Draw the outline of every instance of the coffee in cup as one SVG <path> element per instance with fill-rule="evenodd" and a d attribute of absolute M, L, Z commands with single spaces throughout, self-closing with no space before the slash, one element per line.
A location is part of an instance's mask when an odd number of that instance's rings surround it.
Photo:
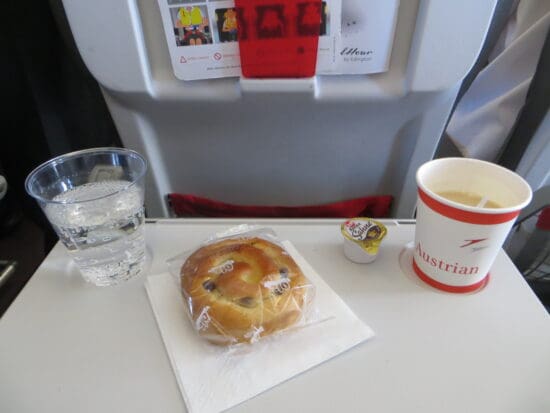
<path fill-rule="evenodd" d="M 431 161 L 421 166 L 417 172 L 418 199 L 413 265 L 415 273 L 424 281 L 434 287 L 450 292 L 470 292 L 478 289 L 487 283 L 490 268 L 521 209 L 530 202 L 532 195 L 529 185 L 518 175 L 507 169 L 492 163 L 468 158 L 443 158 Z"/>

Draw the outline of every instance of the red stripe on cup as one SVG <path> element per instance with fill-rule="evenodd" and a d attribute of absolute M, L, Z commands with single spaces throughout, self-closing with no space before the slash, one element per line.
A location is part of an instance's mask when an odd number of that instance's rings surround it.
<path fill-rule="evenodd" d="M 519 215 L 520 210 L 503 213 L 483 213 L 463 210 L 452 206 L 447 205 L 431 197 L 419 188 L 418 191 L 420 199 L 432 210 L 448 218 L 458 221 L 474 224 L 487 225 L 491 225 L 504 223 L 514 219 Z"/>
<path fill-rule="evenodd" d="M 433 279 L 421 270 L 418 266 L 413 257 L 413 268 L 418 277 L 423 281 L 434 288 L 448 292 L 455 293 L 466 293 L 475 291 L 483 287 L 488 283 L 489 279 L 489 273 L 480 281 L 474 284 L 465 286 L 453 286 L 442 283 Z"/>

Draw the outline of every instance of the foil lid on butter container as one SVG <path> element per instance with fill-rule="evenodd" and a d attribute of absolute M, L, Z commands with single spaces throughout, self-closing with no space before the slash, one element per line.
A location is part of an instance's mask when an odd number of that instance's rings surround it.
<path fill-rule="evenodd" d="M 344 238 L 344 251 L 347 257 L 354 262 L 365 263 L 373 261 L 376 257 L 378 253 L 380 245 L 387 232 L 386 227 L 380 222 L 367 218 L 360 218 L 347 219 L 341 226 L 341 231 Z"/>

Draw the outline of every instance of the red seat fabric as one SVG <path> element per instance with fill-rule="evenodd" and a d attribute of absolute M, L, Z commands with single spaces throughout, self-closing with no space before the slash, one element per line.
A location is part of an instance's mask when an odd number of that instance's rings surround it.
<path fill-rule="evenodd" d="M 231 204 L 189 194 L 181 194 L 173 193 L 168 195 L 169 202 L 175 215 L 179 217 L 208 217 L 231 218 L 259 217 L 266 218 L 274 217 L 287 218 L 347 218 L 361 216 L 375 218 L 387 218 L 393 197 L 389 195 L 371 196 L 320 205 L 296 206 L 259 206 Z"/>

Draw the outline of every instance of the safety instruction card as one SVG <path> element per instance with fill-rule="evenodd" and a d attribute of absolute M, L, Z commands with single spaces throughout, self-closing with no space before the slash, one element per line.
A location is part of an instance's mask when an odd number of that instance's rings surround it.
<path fill-rule="evenodd" d="M 321 4 L 316 69 L 315 74 L 363 74 L 381 72 L 388 69 L 397 15 L 399 0 L 324 0 L 320 1 L 296 0 L 299 9 L 304 11 L 300 17 L 290 20 L 284 18 L 284 4 L 274 0 L 267 6 L 263 4 L 261 12 L 254 15 L 258 21 L 250 22 L 243 21 L 243 15 L 233 0 L 158 0 L 168 47 L 175 76 L 182 80 L 192 80 L 241 76 L 241 60 L 238 41 L 246 41 L 247 31 L 255 30 L 257 36 L 267 29 L 271 37 L 279 34 L 284 37 L 285 25 L 306 25 L 311 23 L 308 19 L 308 7 Z M 272 28 L 281 28 L 277 32 Z M 266 49 L 266 53 L 274 52 Z"/>

